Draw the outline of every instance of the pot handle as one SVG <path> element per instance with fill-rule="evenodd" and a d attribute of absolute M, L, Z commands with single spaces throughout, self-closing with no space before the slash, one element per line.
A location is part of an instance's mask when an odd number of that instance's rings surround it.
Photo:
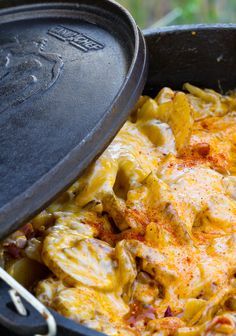
<path fill-rule="evenodd" d="M 19 335 L 35 335 L 39 336 L 43 335 L 48 336 L 55 336 L 57 329 L 55 319 L 50 311 L 29 292 L 15 280 L 4 270 L 0 266 L 0 324 L 9 330 Z"/>
<path fill-rule="evenodd" d="M 76 336 L 105 336 L 105 335 L 90 329 L 60 315 L 53 310 L 49 310 L 5 271 L 0 266 L 0 325 L 7 329 L 6 335 L 9 335 L 9 330 L 12 335 L 37 336 L 53 336 L 57 335 Z M 1 335 L 4 336 L 4 335 L 1 331 Z"/>

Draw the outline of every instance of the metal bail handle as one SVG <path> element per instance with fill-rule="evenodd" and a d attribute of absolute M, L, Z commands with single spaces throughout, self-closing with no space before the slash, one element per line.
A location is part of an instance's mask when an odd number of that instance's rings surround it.
<path fill-rule="evenodd" d="M 8 274 L 5 270 L 0 267 L 0 277 L 3 281 L 0 285 L 0 324 L 15 333 L 21 335 L 50 336 L 55 336 L 57 332 L 57 326 L 54 318 L 50 311 L 28 291 Z"/>

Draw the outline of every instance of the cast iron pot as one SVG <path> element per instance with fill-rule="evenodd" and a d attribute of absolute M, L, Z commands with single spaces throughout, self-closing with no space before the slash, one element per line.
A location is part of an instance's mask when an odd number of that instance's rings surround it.
<path fill-rule="evenodd" d="M 202 87 L 213 88 L 220 92 L 225 92 L 236 87 L 236 75 L 235 71 L 236 61 L 236 25 L 229 24 L 210 26 L 206 25 L 178 26 L 155 30 L 154 31 L 148 30 L 144 32 L 149 51 L 150 65 L 148 78 L 145 89 L 145 94 L 155 95 L 160 88 L 168 86 L 174 89 L 182 89 L 183 83 L 187 82 Z M 28 313 L 28 317 L 21 317 L 15 311 L 10 301 L 6 286 L 2 283 L 0 287 L 0 321 L 4 321 L 9 329 L 1 329 L 1 336 L 19 334 L 24 335 L 43 334 L 47 334 L 47 327 L 43 318 L 36 313 L 29 304 L 25 303 Z M 75 336 L 98 336 L 102 334 L 82 326 L 59 315 L 53 311 L 58 327 L 58 335 Z"/>

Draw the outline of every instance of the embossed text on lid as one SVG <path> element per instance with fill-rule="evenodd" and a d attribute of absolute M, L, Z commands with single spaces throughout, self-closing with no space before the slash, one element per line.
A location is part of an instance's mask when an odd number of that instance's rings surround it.
<path fill-rule="evenodd" d="M 82 51 L 87 52 L 93 50 L 99 50 L 104 48 L 104 45 L 98 42 L 86 35 L 63 26 L 59 25 L 48 30 L 48 34 L 49 34 L 63 41 L 68 41 L 69 43 L 77 48 L 81 49 Z"/>

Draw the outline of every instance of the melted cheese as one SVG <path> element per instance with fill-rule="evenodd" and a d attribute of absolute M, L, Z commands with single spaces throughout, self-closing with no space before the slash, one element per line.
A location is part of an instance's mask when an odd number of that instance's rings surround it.
<path fill-rule="evenodd" d="M 109 335 L 120 336 L 134 335 L 138 336 L 176 335 L 180 336 L 217 335 L 236 335 L 236 306 L 236 176 L 236 135 L 235 95 L 223 96 L 211 90 L 202 90 L 186 83 L 189 93 L 175 92 L 165 87 L 154 99 L 142 97 L 126 123 L 103 154 L 67 192 L 47 209 L 47 216 L 39 216 L 31 222 L 39 230 L 41 225 L 46 228 L 37 243 L 37 252 L 42 251 L 39 259 L 47 266 L 53 275 L 39 282 L 36 288 L 36 295 L 44 303 L 67 317 Z M 33 253 L 26 253 L 30 259 Z M 52 216 L 55 222 L 52 226 Z"/>

